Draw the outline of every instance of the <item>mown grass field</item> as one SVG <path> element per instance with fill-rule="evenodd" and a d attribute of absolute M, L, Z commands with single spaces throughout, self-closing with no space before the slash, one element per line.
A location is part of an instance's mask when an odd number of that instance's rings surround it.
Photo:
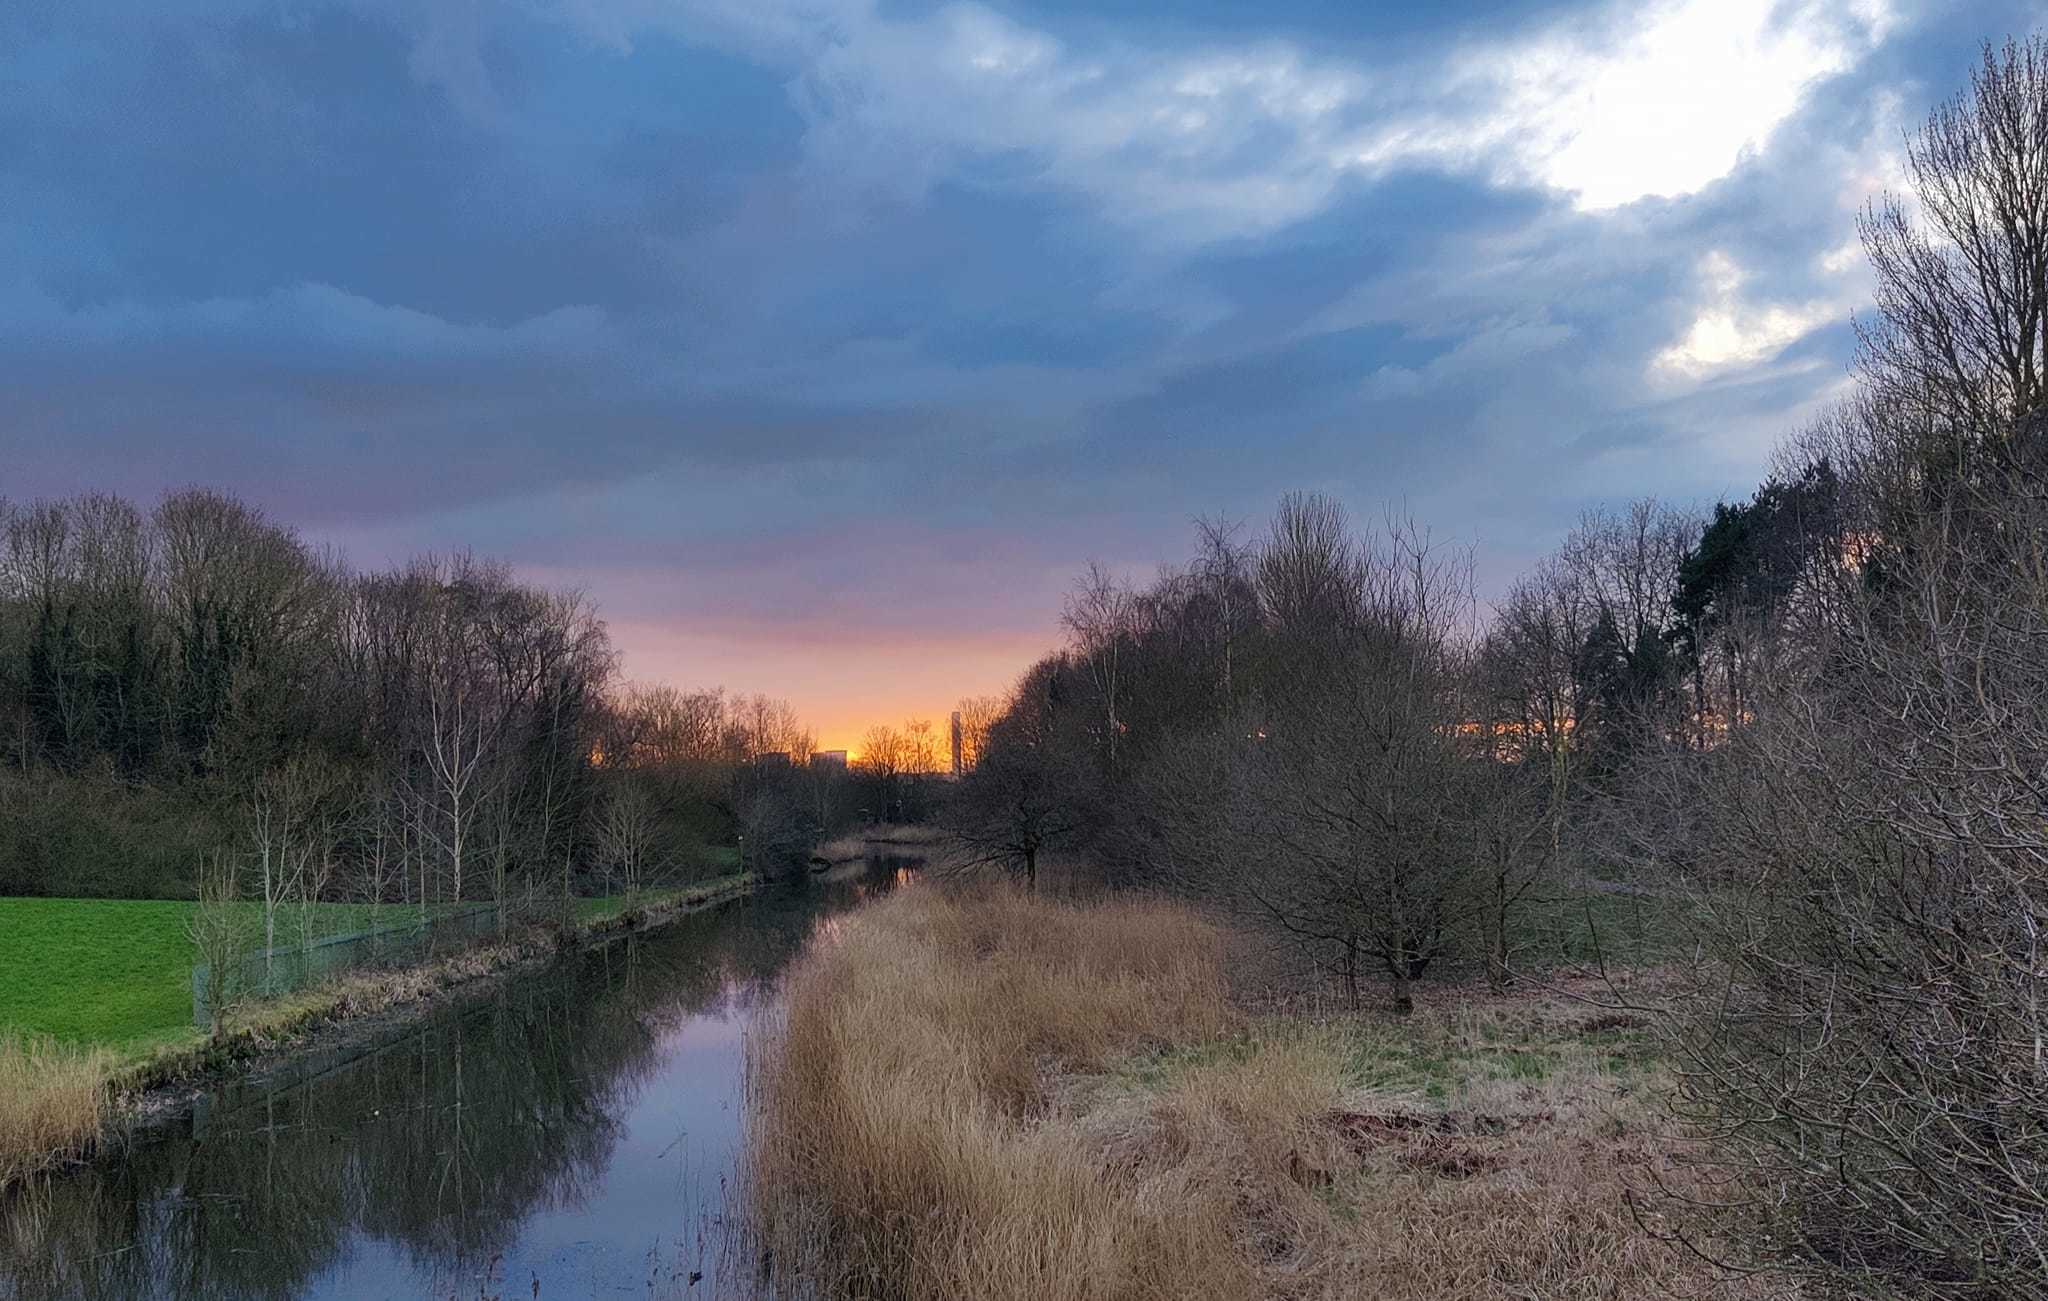
<path fill-rule="evenodd" d="M 43 1035 L 65 1044 L 105 1047 L 124 1057 L 144 1055 L 158 1047 L 193 1037 L 191 971 L 197 959 L 187 928 L 195 904 L 189 901 L 40 898 L 0 898 L 0 1035 Z M 320 937 L 369 929 L 373 920 L 366 904 L 315 904 L 310 930 Z M 576 921 L 590 925 L 624 913 L 628 900 L 615 896 L 577 900 Z M 728 875 L 649 895 L 641 902 L 650 907 L 687 901 L 687 896 L 730 885 L 735 877 Z M 284 944 L 299 934 L 296 909 L 279 915 L 279 941 Z M 380 926 L 403 922 L 406 910 L 387 905 L 376 919 Z M 260 929 L 260 906 L 243 902 L 250 934 Z M 731 874 L 733 854 L 712 864 Z"/>
<path fill-rule="evenodd" d="M 123 1051 L 148 1048 L 181 1036 L 191 1028 L 193 947 L 186 928 L 195 904 L 188 901 L 37 898 L 0 898 L 0 1030 L 46 1035 L 65 1043 L 95 1044 Z M 368 926 L 368 910 L 360 905 L 319 904 L 313 923 L 317 934 L 332 934 Z M 257 904 L 246 903 L 252 928 L 259 926 Z"/>

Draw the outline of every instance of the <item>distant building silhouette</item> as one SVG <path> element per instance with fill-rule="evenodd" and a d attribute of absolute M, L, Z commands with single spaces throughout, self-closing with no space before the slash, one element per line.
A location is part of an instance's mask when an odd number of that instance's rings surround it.
<path fill-rule="evenodd" d="M 791 755 L 786 751 L 778 752 L 763 752 L 757 755 L 755 759 L 756 766 L 762 768 L 788 768 L 792 766 Z"/>
<path fill-rule="evenodd" d="M 848 752 L 844 750 L 813 751 L 809 761 L 810 768 L 815 771 L 834 769 L 844 771 L 848 766 Z"/>
<path fill-rule="evenodd" d="M 961 713 L 956 710 L 951 713 L 950 724 L 951 775 L 957 780 L 963 773 L 963 734 Z"/>

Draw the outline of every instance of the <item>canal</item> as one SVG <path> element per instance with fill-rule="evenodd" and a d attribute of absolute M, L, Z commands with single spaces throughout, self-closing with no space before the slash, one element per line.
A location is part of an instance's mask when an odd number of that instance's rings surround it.
<path fill-rule="evenodd" d="M 415 1021 L 384 1040 L 221 1089 L 176 1123 L 141 1137 L 104 1161 L 25 1191 L 0 1204 L 0 1298 L 328 1298 L 699 1297 L 738 1274 L 720 1260 L 738 1239 L 729 1222 L 740 1150 L 744 1045 L 750 1027 L 772 1013 L 778 973 L 821 926 L 909 876 L 910 860 L 876 859 L 856 878 L 780 885 L 646 933 L 622 936 Z"/>

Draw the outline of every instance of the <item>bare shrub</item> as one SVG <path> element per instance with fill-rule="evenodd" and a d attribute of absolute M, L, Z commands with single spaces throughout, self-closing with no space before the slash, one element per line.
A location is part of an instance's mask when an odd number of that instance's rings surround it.
<path fill-rule="evenodd" d="M 241 967 L 252 948 L 253 937 L 246 910 L 241 906 L 238 862 L 233 855 L 217 853 L 202 863 L 197 876 L 197 900 L 187 923 L 187 933 L 204 974 L 200 990 L 209 1020 L 209 1033 L 218 1037 L 230 1012 L 250 993 Z"/>
<path fill-rule="evenodd" d="M 2048 746 L 2048 513 L 2026 473 L 1980 471 L 1938 485 L 1938 498 L 1916 519 L 1893 518 L 1884 566 L 1844 589 L 1830 637 L 1759 684 L 1757 718 L 1715 754 L 1638 765 L 1638 798 L 1616 820 L 1641 853 L 1693 876 L 1703 957 L 1675 1018 L 1683 1111 L 1713 1143 L 1702 1155 L 1724 1184 L 1703 1208 L 1715 1232 L 1741 1243 L 1741 1262 L 1807 1278 L 1815 1290 L 1862 1296 L 2033 1296 L 2048 1269 L 2048 1073 L 2042 1003 L 2048 980 L 2048 784 L 2042 777 Z"/>
<path fill-rule="evenodd" d="M 1871 211 L 1862 234 L 1878 283 L 1877 318 L 1862 323 L 1864 392 L 1790 449 L 1840 471 L 1843 544 L 1828 573 L 1803 576 L 1824 618 L 1803 633 L 1800 653 L 1763 666 L 1747 695 L 1756 715 L 1714 756 L 1639 764 L 1640 797 L 1615 820 L 1625 842 L 1699 880 L 1703 963 L 1674 1028 L 1684 1059 L 1681 1099 L 1714 1144 L 1711 1160 L 1726 1181 L 1708 1215 L 1742 1244 L 1743 1262 L 1791 1271 L 1821 1290 L 1861 1296 L 2032 1297 L 2048 1274 L 2048 1057 L 2042 1005 L 2048 962 L 2048 492 L 2041 325 L 2047 318 L 2048 41 L 1986 49 L 1970 90 L 1937 110 L 1908 145 L 1908 169 L 1927 228 L 1890 197 Z"/>

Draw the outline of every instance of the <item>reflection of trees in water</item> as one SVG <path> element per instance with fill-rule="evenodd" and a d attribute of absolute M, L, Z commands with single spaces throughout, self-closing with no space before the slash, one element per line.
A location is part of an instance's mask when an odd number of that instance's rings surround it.
<path fill-rule="evenodd" d="M 287 1297 L 334 1265 L 357 1233 L 395 1245 L 420 1271 L 445 1275 L 481 1266 L 514 1244 L 525 1220 L 535 1212 L 575 1208 L 598 1186 L 610 1162 L 625 1107 L 665 1062 L 660 1036 L 694 1016 L 748 1015 L 772 990 L 772 979 L 824 914 L 850 906 L 858 896 L 850 883 L 771 893 L 586 951 L 538 977 L 516 981 L 382 1049 L 315 1078 L 196 1118 L 189 1136 L 150 1143 L 105 1166 L 36 1186 L 0 1205 L 0 1297 Z"/>

